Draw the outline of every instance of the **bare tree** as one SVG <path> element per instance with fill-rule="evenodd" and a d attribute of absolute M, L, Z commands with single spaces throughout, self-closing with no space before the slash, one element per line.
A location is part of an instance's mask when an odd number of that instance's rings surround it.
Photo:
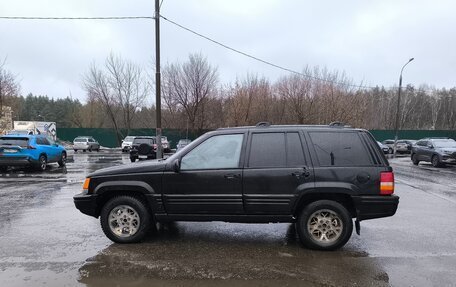
<path fill-rule="evenodd" d="M 207 124 L 207 120 L 205 110 L 208 100 L 216 95 L 218 78 L 217 75 L 217 69 L 211 66 L 207 61 L 207 59 L 200 54 L 190 54 L 188 62 L 168 65 L 163 69 L 163 97 L 166 105 L 176 110 L 182 110 L 186 116 L 191 130 L 199 132 L 203 130 Z"/>
<path fill-rule="evenodd" d="M 19 94 L 20 90 L 20 86 L 16 79 L 16 76 L 9 71 L 5 69 L 6 63 L 6 58 L 1 62 L 0 63 L 0 117 L 4 116 L 3 115 L 3 107 L 5 103 L 5 100 L 10 97 L 17 97 Z"/>

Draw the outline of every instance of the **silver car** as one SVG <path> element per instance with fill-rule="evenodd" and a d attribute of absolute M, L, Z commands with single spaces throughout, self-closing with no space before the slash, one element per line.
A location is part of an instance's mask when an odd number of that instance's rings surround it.
<path fill-rule="evenodd" d="M 78 150 L 82 150 L 83 152 L 90 151 L 97 151 L 97 153 L 100 149 L 100 145 L 93 137 L 87 136 L 79 136 L 81 137 L 76 137 L 73 142 L 73 148 L 76 153 Z"/>

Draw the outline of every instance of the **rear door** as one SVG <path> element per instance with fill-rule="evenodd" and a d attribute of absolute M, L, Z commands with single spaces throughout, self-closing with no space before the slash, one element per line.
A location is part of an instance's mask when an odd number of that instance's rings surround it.
<path fill-rule="evenodd" d="M 309 165 L 307 149 L 305 144 L 304 139 L 298 129 L 293 131 L 279 132 L 252 132 L 249 137 L 248 148 L 247 161 L 244 168 L 243 177 L 243 192 L 244 206 L 247 214 L 259 214 L 290 215 L 298 194 L 298 187 L 305 185 L 313 186 L 313 170 Z"/>
<path fill-rule="evenodd" d="M 46 154 L 47 158 L 47 162 L 54 162 L 58 160 L 57 157 L 55 149 L 52 147 L 50 142 L 45 138 L 41 136 L 40 136 L 36 138 L 36 143 L 38 148 L 40 152 L 44 152 Z"/>

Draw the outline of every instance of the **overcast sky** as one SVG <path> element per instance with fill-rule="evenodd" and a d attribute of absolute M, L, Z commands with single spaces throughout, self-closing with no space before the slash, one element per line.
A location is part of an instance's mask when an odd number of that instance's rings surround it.
<path fill-rule="evenodd" d="M 409 58 L 415 57 L 415 61 L 408 65 L 404 73 L 404 84 L 419 85 L 425 83 L 439 87 L 456 87 L 456 36 L 455 1 L 392 0 L 364 1 L 244 0 L 163 0 L 161 15 L 235 48 L 279 65 L 300 71 L 307 65 L 326 67 L 331 70 L 343 71 L 357 83 L 388 86 L 397 85 L 400 69 Z M 23 94 L 33 93 L 58 98 L 70 95 L 84 102 L 85 94 L 81 86 L 81 78 L 92 62 L 102 64 L 110 51 L 150 68 L 155 54 L 154 29 L 154 20 L 100 21 L 75 21 L 0 20 L 0 58 L 7 57 L 7 68 L 19 77 Z M 161 20 L 161 39 L 162 63 L 180 61 L 185 61 L 190 53 L 201 52 L 218 70 L 221 83 L 228 83 L 251 72 L 274 80 L 287 73 L 220 47 Z M 57 17 L 134 16 L 154 16 L 154 0 L 0 0 L 0 16 L 53 16 Z"/>

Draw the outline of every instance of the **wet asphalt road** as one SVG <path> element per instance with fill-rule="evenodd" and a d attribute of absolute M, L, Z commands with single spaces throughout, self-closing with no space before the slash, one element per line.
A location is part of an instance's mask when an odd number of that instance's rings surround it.
<path fill-rule="evenodd" d="M 407 157 L 391 160 L 396 176 L 396 192 L 401 198 L 398 212 L 393 217 L 362 222 L 361 236 L 354 234 L 344 249 L 333 252 L 321 252 L 306 250 L 300 246 L 294 227 L 290 224 L 182 223 L 160 226 L 158 233 L 150 236 L 146 242 L 133 245 L 112 244 L 102 233 L 98 220 L 84 215 L 74 208 L 72 196 L 79 192 L 85 175 L 97 169 L 130 162 L 127 156 L 119 152 L 106 151 L 98 153 L 78 153 L 64 170 L 54 165 L 43 173 L 26 170 L 16 170 L 0 177 L 0 286 L 230 286 L 454 286 L 456 282 L 456 232 L 456 167 L 437 169 L 427 164 L 413 166 Z"/>

